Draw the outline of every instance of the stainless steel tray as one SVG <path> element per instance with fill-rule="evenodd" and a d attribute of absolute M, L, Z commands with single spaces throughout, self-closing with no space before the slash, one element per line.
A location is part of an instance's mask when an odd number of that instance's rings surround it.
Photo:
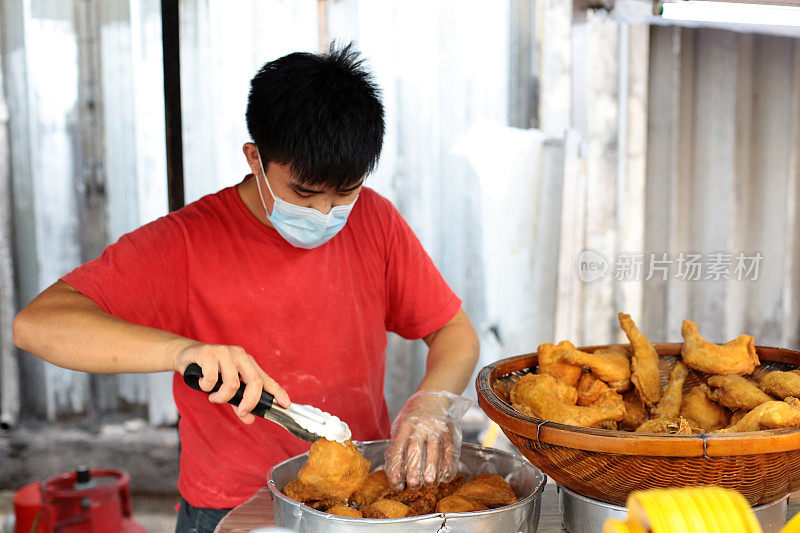
<path fill-rule="evenodd" d="M 515 491 L 519 500 L 516 504 L 496 509 L 469 513 L 435 514 L 396 519 L 363 519 L 340 517 L 318 511 L 287 497 L 280 491 L 291 481 L 295 479 L 299 470 L 307 461 L 308 454 L 299 455 L 273 467 L 268 474 L 268 485 L 273 501 L 275 524 L 301 533 L 334 532 L 360 532 L 371 531 L 420 533 L 424 532 L 469 533 L 477 532 L 532 533 L 537 531 L 541 502 L 541 495 L 547 479 L 542 472 L 520 456 L 502 451 L 470 444 L 464 444 L 461 451 L 460 472 L 469 477 L 484 473 L 493 473 L 503 476 Z M 389 444 L 388 440 L 357 443 L 359 450 L 371 463 L 373 471 L 384 465 L 384 452 Z"/>

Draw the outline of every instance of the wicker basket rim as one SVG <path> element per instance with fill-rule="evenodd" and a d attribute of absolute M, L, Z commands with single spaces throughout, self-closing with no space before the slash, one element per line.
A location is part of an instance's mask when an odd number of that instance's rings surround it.
<path fill-rule="evenodd" d="M 505 431 L 511 431 L 518 435 L 549 444 L 569 447 L 589 451 L 635 455 L 683 457 L 706 457 L 774 453 L 800 449 L 800 428 L 791 428 L 727 434 L 705 434 L 663 436 L 574 426 L 527 416 L 515 410 L 495 393 L 492 386 L 496 380 L 498 368 L 529 358 L 537 357 L 537 351 L 502 359 L 483 367 L 476 380 L 479 404 L 486 414 Z M 778 361 L 800 365 L 800 351 L 767 346 L 755 346 L 759 357 L 774 362 L 773 356 L 779 355 Z M 681 343 L 658 343 L 653 345 L 660 356 L 680 354 Z M 585 346 L 578 349 L 590 351 L 611 346 L 629 346 L 627 344 Z"/>

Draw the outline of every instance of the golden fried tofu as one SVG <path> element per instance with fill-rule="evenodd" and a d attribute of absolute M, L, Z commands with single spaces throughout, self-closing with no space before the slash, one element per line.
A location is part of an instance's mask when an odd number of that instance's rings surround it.
<path fill-rule="evenodd" d="M 472 501 L 457 495 L 450 495 L 440 500 L 436 507 L 436 512 L 441 513 L 453 513 L 474 512 L 488 509 L 489 508 L 480 503 Z"/>
<path fill-rule="evenodd" d="M 355 504 L 358 509 L 362 509 L 380 498 L 383 493 L 389 490 L 390 486 L 386 471 L 382 469 L 373 472 L 368 475 L 364 483 L 350 497 L 351 502 Z"/>
<path fill-rule="evenodd" d="M 415 515 L 414 510 L 403 503 L 394 500 L 382 499 L 378 499 L 361 510 L 363 518 L 381 519 L 392 518 L 401 518 Z"/>
<path fill-rule="evenodd" d="M 485 506 L 489 508 L 496 508 L 514 503 L 518 500 L 513 490 L 503 477 L 495 474 L 484 473 L 474 477 L 465 483 L 452 494 L 458 496 Z"/>

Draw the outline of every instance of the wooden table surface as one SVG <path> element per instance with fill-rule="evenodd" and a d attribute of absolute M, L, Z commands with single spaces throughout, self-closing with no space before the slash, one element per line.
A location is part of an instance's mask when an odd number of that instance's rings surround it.
<path fill-rule="evenodd" d="M 267 488 L 263 488 L 246 502 L 232 510 L 220 523 L 214 533 L 247 533 L 259 527 L 274 526 L 271 497 Z M 542 503 L 538 531 L 542 533 L 561 533 L 565 531 L 562 526 L 560 513 L 558 507 L 558 499 L 555 484 L 549 481 L 542 496 Z M 791 494 L 789 505 L 788 517 L 794 516 L 800 509 L 800 491 Z"/>

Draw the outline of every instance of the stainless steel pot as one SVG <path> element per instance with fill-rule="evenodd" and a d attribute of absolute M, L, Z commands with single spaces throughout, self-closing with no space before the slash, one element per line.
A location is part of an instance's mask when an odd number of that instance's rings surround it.
<path fill-rule="evenodd" d="M 333 532 L 406 532 L 410 533 L 435 532 L 449 533 L 496 532 L 534 533 L 537 529 L 541 504 L 541 495 L 547 479 L 543 473 L 522 457 L 502 451 L 470 444 L 464 444 L 461 451 L 460 470 L 467 478 L 483 473 L 493 473 L 503 476 L 516 492 L 519 501 L 512 505 L 491 510 L 469 513 L 435 514 L 395 519 L 364 519 L 340 517 L 318 511 L 285 496 L 281 491 L 289 482 L 295 479 L 299 470 L 307 462 L 308 454 L 299 455 L 275 466 L 269 471 L 268 484 L 274 503 L 273 507 L 276 525 L 286 527 L 302 533 Z M 388 440 L 357 443 L 359 450 L 370 461 L 373 470 L 384 465 L 384 452 L 389 444 Z"/>
<path fill-rule="evenodd" d="M 576 493 L 558 484 L 559 507 L 565 529 L 570 533 L 601 533 L 606 520 L 611 518 L 624 521 L 627 517 L 627 509 L 622 507 L 591 499 Z M 774 502 L 757 506 L 753 510 L 762 528 L 764 533 L 778 533 L 786 523 L 788 500 L 788 495 Z"/>

